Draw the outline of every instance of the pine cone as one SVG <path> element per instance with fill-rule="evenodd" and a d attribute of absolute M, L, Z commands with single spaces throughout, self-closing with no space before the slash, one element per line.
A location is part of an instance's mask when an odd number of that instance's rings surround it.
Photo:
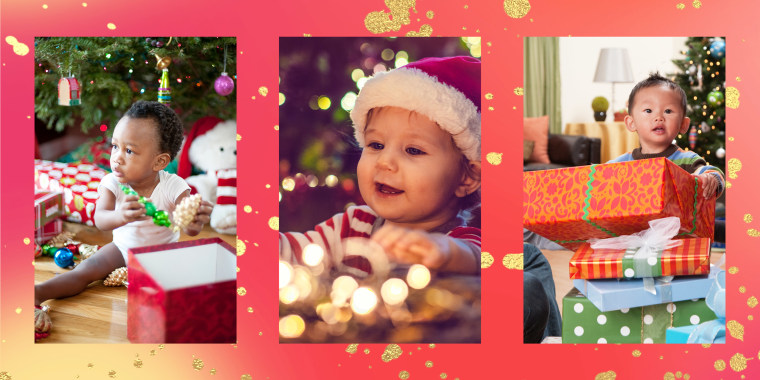
<path fill-rule="evenodd" d="M 201 200 L 200 194 L 194 194 L 183 199 L 176 207 L 172 215 L 172 218 L 174 222 L 174 226 L 173 228 L 175 232 L 188 226 L 193 220 L 199 209 Z"/>
<path fill-rule="evenodd" d="M 122 267 L 113 271 L 103 282 L 103 286 L 120 286 L 124 285 L 127 281 L 127 267 Z"/>

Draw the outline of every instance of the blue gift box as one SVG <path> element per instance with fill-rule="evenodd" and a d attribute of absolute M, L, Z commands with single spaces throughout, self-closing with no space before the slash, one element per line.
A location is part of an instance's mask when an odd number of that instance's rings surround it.
<path fill-rule="evenodd" d="M 692 331 L 694 331 L 697 327 L 697 325 L 688 325 L 690 326 L 674 327 L 668 328 L 666 331 L 666 343 L 671 343 L 678 344 L 682 343 L 684 344 L 688 343 L 688 339 Z M 712 342 L 694 342 L 697 343 L 715 343 L 720 344 L 725 343 L 725 330 L 723 333 L 718 335 Z"/>
<path fill-rule="evenodd" d="M 595 306 L 602 312 L 666 303 L 692 299 L 705 298 L 717 272 L 716 267 L 712 266 L 710 275 L 692 276 L 676 276 L 669 283 L 655 277 L 655 283 L 656 295 L 644 289 L 644 279 L 597 279 L 589 280 L 577 279 L 573 280 L 574 286 Z"/>

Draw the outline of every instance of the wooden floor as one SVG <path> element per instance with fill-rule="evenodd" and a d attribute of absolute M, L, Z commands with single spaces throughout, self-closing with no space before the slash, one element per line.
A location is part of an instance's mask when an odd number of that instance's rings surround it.
<path fill-rule="evenodd" d="M 87 289 L 78 295 L 63 299 L 46 301 L 42 304 L 49 306 L 53 328 L 50 336 L 38 342 L 38 344 L 55 343 L 127 343 L 127 291 L 126 287 L 107 287 L 102 285 L 102 281 L 95 281 Z M 103 245 L 111 241 L 111 232 L 102 232 L 95 228 L 73 223 L 64 223 L 64 230 L 76 233 L 75 239 L 85 243 Z M 69 270 L 58 267 L 49 256 L 35 259 L 35 283 L 41 282 Z M 236 246 L 236 236 L 219 234 L 206 225 L 200 234 L 194 237 L 182 235 L 179 241 L 218 237 L 234 247 Z"/>

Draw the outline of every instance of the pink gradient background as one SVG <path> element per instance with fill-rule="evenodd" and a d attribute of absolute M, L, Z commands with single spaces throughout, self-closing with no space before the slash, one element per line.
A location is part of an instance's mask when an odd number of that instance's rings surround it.
<path fill-rule="evenodd" d="M 483 37 L 483 94 L 493 93 L 493 100 L 483 99 L 484 217 L 483 250 L 494 255 L 494 265 L 483 270 L 482 345 L 401 345 L 403 356 L 386 364 L 381 359 L 385 344 L 360 344 L 355 354 L 346 353 L 346 345 L 290 345 L 277 343 L 276 236 L 267 221 L 278 214 L 277 190 L 278 102 L 278 36 L 349 36 L 372 35 L 363 24 L 368 12 L 387 10 L 384 1 L 327 1 L 241 2 L 227 0 L 171 2 L 86 0 L 86 8 L 81 0 L 2 0 L 0 54 L 1 65 L 0 218 L 0 370 L 14 379 L 60 378 L 103 379 L 113 370 L 118 378 L 206 378 L 214 368 L 216 378 L 239 379 L 246 373 L 257 379 L 326 378 L 399 378 L 399 371 L 408 371 L 411 379 L 453 379 L 512 378 L 591 378 L 611 370 L 622 378 L 667 378 L 672 375 L 694 378 L 751 378 L 760 373 L 758 308 L 748 306 L 748 297 L 760 295 L 760 280 L 754 265 L 759 265 L 760 238 L 748 236 L 747 229 L 760 229 L 760 204 L 754 185 L 758 176 L 756 113 L 760 91 L 757 65 L 760 57 L 760 44 L 756 18 L 760 11 L 760 3 L 750 0 L 729 2 L 704 0 L 698 9 L 686 0 L 684 10 L 677 9 L 678 1 L 645 0 L 633 2 L 566 1 L 532 0 L 529 15 L 517 20 L 506 15 L 501 1 L 417 1 L 410 25 L 388 35 L 401 36 L 429 23 L 435 36 L 477 35 Z M 721 35 L 727 37 L 727 86 L 737 87 L 741 95 L 739 109 L 727 109 L 727 159 L 736 158 L 744 164 L 728 190 L 728 267 L 738 267 L 738 273 L 728 276 L 729 318 L 744 326 L 743 341 L 730 336 L 726 345 L 521 345 L 521 271 L 506 269 L 502 264 L 503 255 L 521 252 L 521 219 L 520 140 L 523 98 L 512 91 L 522 85 L 522 36 L 644 36 Z M 34 36 L 136 36 L 238 36 L 238 78 L 237 82 L 239 150 L 239 238 L 247 243 L 247 252 L 239 258 L 239 283 L 248 293 L 238 299 L 238 345 L 39 345 L 32 343 L 32 246 L 24 244 L 24 238 L 32 238 L 33 115 L 34 111 L 33 52 Z M 20 57 L 6 40 L 9 35 L 30 47 L 30 53 Z M 745 368 L 735 372 L 728 364 L 738 354 L 749 359 Z M 498 167 L 484 162 L 488 152 L 503 153 L 503 161 Z M 205 366 L 199 371 L 192 369 L 193 358 L 202 359 Z M 727 369 L 718 372 L 713 365 L 723 359 Z M 140 369 L 132 365 L 138 354 L 143 363 Z M 745 223 L 744 214 L 754 215 L 755 222 Z M 262 85 L 270 91 L 266 97 L 258 93 Z M 242 212 L 244 205 L 251 205 L 253 213 Z M 434 11 L 433 19 L 426 18 L 426 11 Z"/>

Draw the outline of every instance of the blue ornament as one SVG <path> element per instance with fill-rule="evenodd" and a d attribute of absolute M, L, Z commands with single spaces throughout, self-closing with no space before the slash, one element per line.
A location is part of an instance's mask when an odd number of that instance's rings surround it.
<path fill-rule="evenodd" d="M 717 59 L 723 58 L 725 54 L 725 41 L 720 39 L 718 39 L 713 41 L 710 45 L 710 51 L 711 55 Z"/>
<path fill-rule="evenodd" d="M 61 248 L 56 251 L 54 257 L 54 261 L 59 267 L 64 268 L 71 267 L 74 263 L 74 257 L 71 251 L 67 248 Z"/>

